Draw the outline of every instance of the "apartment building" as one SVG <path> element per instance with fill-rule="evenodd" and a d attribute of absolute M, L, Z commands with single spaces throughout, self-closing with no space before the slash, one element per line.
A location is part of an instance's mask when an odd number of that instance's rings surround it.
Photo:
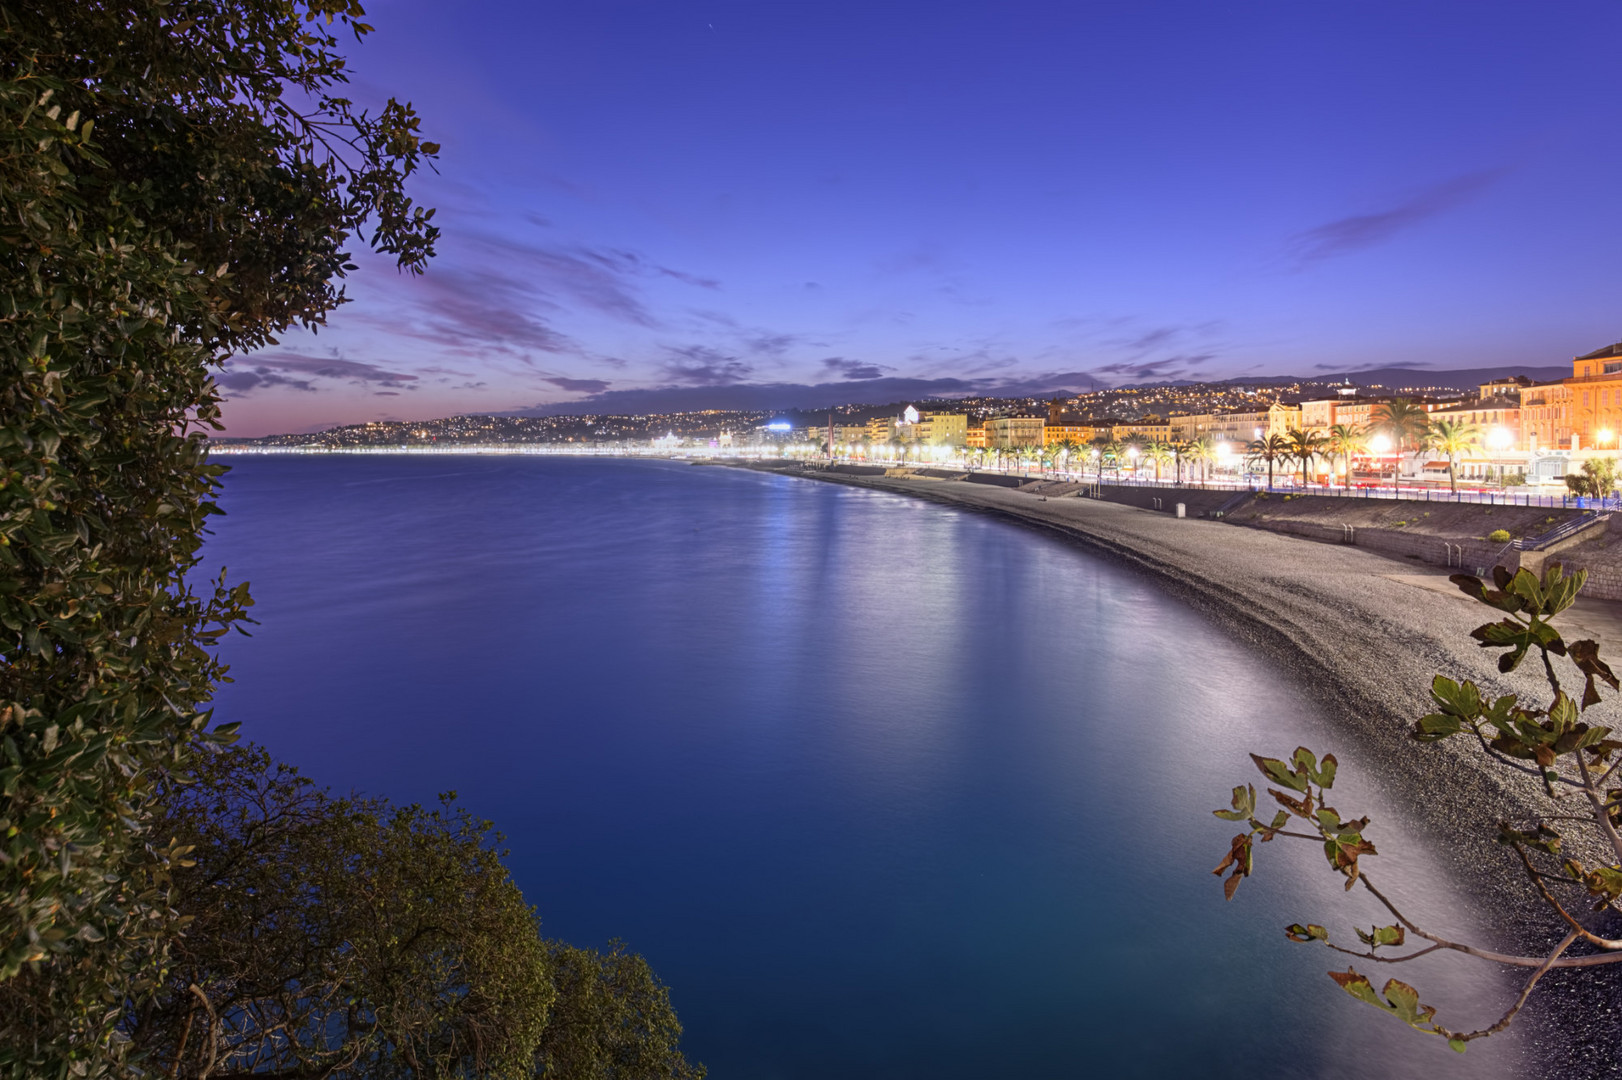
<path fill-rule="evenodd" d="M 986 438 L 988 447 L 1002 449 L 1026 446 L 1044 446 L 1046 421 L 1042 416 L 1007 416 L 990 418 L 985 423 Z"/>

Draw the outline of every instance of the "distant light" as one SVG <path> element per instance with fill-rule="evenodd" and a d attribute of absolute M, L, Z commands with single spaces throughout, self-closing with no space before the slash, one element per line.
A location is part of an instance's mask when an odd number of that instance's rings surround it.
<path fill-rule="evenodd" d="M 783 432 L 792 430 L 792 424 L 787 421 L 773 421 L 766 426 L 769 431 Z"/>

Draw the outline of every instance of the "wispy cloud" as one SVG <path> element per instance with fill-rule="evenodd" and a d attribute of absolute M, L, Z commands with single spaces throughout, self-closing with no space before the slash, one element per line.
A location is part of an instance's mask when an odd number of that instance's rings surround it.
<path fill-rule="evenodd" d="M 820 363 L 825 371 L 842 379 L 852 381 L 880 379 L 886 372 L 895 370 L 889 366 L 837 356 L 823 359 Z"/>
<path fill-rule="evenodd" d="M 1430 187 L 1388 209 L 1341 218 L 1295 235 L 1287 244 L 1287 254 L 1298 270 L 1331 258 L 1349 254 L 1377 245 L 1404 231 L 1472 200 L 1500 179 L 1507 170 L 1495 169 L 1469 173 Z"/>
<path fill-rule="evenodd" d="M 608 389 L 611 383 L 605 380 L 597 379 L 584 379 L 559 376 L 552 376 L 542 379 L 546 382 L 568 392 L 575 393 L 600 394 Z"/>
<path fill-rule="evenodd" d="M 754 366 L 738 357 L 729 355 L 705 345 L 671 346 L 662 346 L 669 356 L 660 366 L 666 378 L 677 385 L 704 387 L 722 387 L 744 382 L 754 372 Z"/>
<path fill-rule="evenodd" d="M 375 364 L 334 357 L 314 357 L 293 353 L 272 353 L 229 360 L 215 382 L 233 397 L 241 397 L 258 390 L 280 387 L 309 392 L 322 389 L 321 380 L 355 386 L 373 386 L 393 389 L 416 389 L 418 375 L 392 371 Z"/>

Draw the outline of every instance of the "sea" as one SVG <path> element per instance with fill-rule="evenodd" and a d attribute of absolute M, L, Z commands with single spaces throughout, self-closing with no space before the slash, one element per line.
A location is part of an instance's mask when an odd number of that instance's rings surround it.
<path fill-rule="evenodd" d="M 1147 578 L 1032 528 L 930 502 L 795 477 L 669 461 L 486 456 L 232 456 L 201 568 L 251 582 L 258 625 L 221 646 L 233 680 L 218 693 L 216 715 L 323 785 L 425 803 L 448 790 L 505 832 L 511 872 L 552 937 L 599 948 L 616 939 L 645 956 L 670 989 L 688 1055 L 718 1080 L 1160 1077 L 1482 1078 L 1532 1075 L 1525 1037 L 1494 1037 L 1462 1055 L 1349 997 L 1325 975 L 1348 958 L 1284 938 L 1288 923 L 1323 922 L 1341 938 L 1388 919 L 1329 871 L 1318 844 L 1281 839 L 1257 848 L 1256 872 L 1228 903 L 1213 872 L 1236 828 L 1212 816 L 1239 783 L 1265 786 L 1247 754 L 1289 755 L 1299 744 L 1340 758 L 1337 806 L 1345 818 L 1372 815 L 1370 870 L 1418 914 L 1462 935 L 1480 928 L 1471 897 L 1416 834 L 1303 684 Z M 1393 969 L 1351 960 L 1379 983 L 1400 974 L 1455 1028 L 1490 1024 L 1516 991 L 1493 967 L 1444 956 Z"/>

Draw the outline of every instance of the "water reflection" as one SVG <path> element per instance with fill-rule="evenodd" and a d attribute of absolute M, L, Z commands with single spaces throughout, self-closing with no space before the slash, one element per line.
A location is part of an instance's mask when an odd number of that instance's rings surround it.
<path fill-rule="evenodd" d="M 1341 808 L 1374 815 L 1382 875 L 1409 890 L 1433 882 L 1416 907 L 1469 923 L 1443 868 L 1403 844 L 1401 818 L 1307 702 L 1209 624 L 1137 578 L 1024 529 L 914 501 L 793 479 L 655 463 L 471 459 L 449 478 L 430 459 L 244 460 L 228 481 L 225 518 L 209 554 L 254 581 L 262 628 L 229 648 L 238 681 L 223 694 L 220 713 L 327 783 L 421 800 L 453 787 L 509 832 L 514 870 L 552 934 L 591 944 L 623 936 L 672 984 L 693 1053 L 719 1078 L 1078 1076 L 1482 1077 L 1524 1075 L 1515 1042 L 1495 1040 L 1463 1058 L 1348 999 L 1323 976 L 1332 954 L 1286 943 L 1280 928 L 1293 920 L 1376 921 L 1342 894 L 1311 846 L 1263 848 L 1261 873 L 1228 905 L 1210 871 L 1232 830 L 1208 814 L 1248 772 L 1248 750 L 1333 749 L 1343 762 Z M 1461 1023 L 1497 1013 L 1507 990 L 1489 969 L 1436 963 L 1409 978 Z"/>

